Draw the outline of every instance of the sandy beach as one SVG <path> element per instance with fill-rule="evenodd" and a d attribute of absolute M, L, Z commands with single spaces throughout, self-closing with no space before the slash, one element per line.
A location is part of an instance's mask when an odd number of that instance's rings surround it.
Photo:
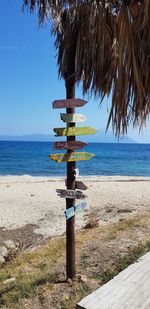
<path fill-rule="evenodd" d="M 4 282 L 14 279 L 14 293 L 16 285 L 20 286 L 18 300 L 18 308 L 34 308 L 38 309 L 43 308 L 62 308 L 62 299 L 64 304 L 67 296 L 67 305 L 63 308 L 75 308 L 76 303 L 87 294 L 80 294 L 83 290 L 83 286 L 87 286 L 86 292 L 90 293 L 113 277 L 119 271 L 125 268 L 130 264 L 134 262 L 137 257 L 146 253 L 150 247 L 150 197 L 149 192 L 150 182 L 150 178 L 136 177 L 79 177 L 78 179 L 86 184 L 88 188 L 84 193 L 87 195 L 87 208 L 76 216 L 76 257 L 77 272 L 84 281 L 80 282 L 76 281 L 71 286 L 65 281 L 66 275 L 66 268 L 65 234 L 65 199 L 58 197 L 56 191 L 57 188 L 65 188 L 65 182 L 63 178 L 32 177 L 30 176 L 9 176 L 5 177 L 0 177 L 0 208 L 1 212 L 0 221 L 0 266 L 3 265 L 1 269 L 1 285 L 2 291 L 5 287 Z M 37 299 L 37 283 L 35 283 L 36 291 L 35 296 L 27 299 L 20 299 L 21 291 L 26 291 L 26 287 L 30 286 L 30 282 L 43 282 L 39 287 L 40 295 Z M 52 278 L 49 284 L 46 278 Z M 6 308 L 13 308 L 12 303 Z M 64 234 L 58 238 L 54 236 Z M 71 300 L 68 307 L 68 299 L 72 299 Z M 42 296 L 42 307 L 41 304 L 41 294 Z M 57 280 L 61 280 L 59 285 Z"/>
<path fill-rule="evenodd" d="M 65 208 L 65 199 L 59 197 L 56 192 L 56 188 L 65 188 L 65 183 L 64 178 L 32 177 L 31 176 L 0 176 L 0 209 L 1 213 L 0 218 L 0 228 L 2 232 L 1 235 L 5 235 L 5 231 L 15 231 L 29 227 L 32 227 L 32 232 L 44 238 L 63 234 L 65 231 L 65 218 L 64 214 Z M 150 188 L 150 178 L 142 177 L 131 177 L 116 176 L 112 177 L 79 177 L 78 180 L 83 181 L 89 188 L 85 191 L 84 191 L 87 196 L 87 208 L 82 212 L 76 216 L 76 228 L 78 229 L 86 225 L 89 220 L 98 219 L 100 224 L 106 224 L 117 221 L 121 218 L 126 218 L 140 214 L 144 214 L 150 211 L 150 196 L 149 192 Z"/>

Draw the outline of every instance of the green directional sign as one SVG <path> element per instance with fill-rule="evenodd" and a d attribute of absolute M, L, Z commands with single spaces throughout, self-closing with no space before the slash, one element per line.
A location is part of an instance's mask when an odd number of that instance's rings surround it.
<path fill-rule="evenodd" d="M 64 154 L 64 153 L 57 154 L 53 154 L 49 155 L 49 158 L 54 161 L 59 162 L 57 163 L 64 162 L 78 161 L 83 160 L 89 160 L 96 155 L 86 152 L 74 152 L 72 153 L 68 153 Z"/>
<path fill-rule="evenodd" d="M 71 136 L 82 135 L 86 135 L 95 134 L 96 132 L 96 130 L 94 128 L 90 127 L 70 127 L 68 128 L 54 128 L 54 132 L 58 135 L 55 136 Z"/>

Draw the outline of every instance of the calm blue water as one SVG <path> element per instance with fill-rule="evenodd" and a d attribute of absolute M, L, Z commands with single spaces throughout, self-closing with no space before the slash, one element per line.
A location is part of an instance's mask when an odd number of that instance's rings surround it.
<path fill-rule="evenodd" d="M 91 143 L 85 147 L 83 151 L 91 152 L 95 154 L 95 157 L 89 161 L 78 162 L 77 166 L 80 170 L 80 175 L 119 175 L 150 176 L 150 144 L 113 144 L 95 143 Z M 59 151 L 54 151 L 52 143 L 46 142 L 16 142 L 0 141 L 0 175 L 22 175 L 26 174 L 36 176 L 65 176 L 66 170 L 66 163 L 56 163 L 48 159 L 48 155 L 52 153 L 56 153 Z"/>

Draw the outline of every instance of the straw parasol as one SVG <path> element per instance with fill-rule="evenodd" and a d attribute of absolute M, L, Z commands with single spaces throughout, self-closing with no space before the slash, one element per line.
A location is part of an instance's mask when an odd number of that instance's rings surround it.
<path fill-rule="evenodd" d="M 82 83 L 83 94 L 91 93 L 100 98 L 102 103 L 104 98 L 110 96 L 111 100 L 110 110 L 107 127 L 112 123 L 114 133 L 118 135 L 127 133 L 128 126 L 131 124 L 140 128 L 145 124 L 150 112 L 150 1 L 144 0 L 139 1 L 135 0 L 101 0 L 73 1 L 53 0 L 23 0 L 23 8 L 28 7 L 32 13 L 36 9 L 39 15 L 39 22 L 43 23 L 45 19 L 51 18 L 52 22 L 52 31 L 55 35 L 56 39 L 55 45 L 58 52 L 58 62 L 59 74 L 65 81 L 72 80 L 72 83 Z"/>

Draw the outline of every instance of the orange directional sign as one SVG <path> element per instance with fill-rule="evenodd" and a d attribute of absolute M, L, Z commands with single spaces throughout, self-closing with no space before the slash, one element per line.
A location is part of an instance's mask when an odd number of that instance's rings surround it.
<path fill-rule="evenodd" d="M 54 132 L 58 135 L 55 136 L 69 136 L 84 135 L 89 135 L 97 133 L 95 132 L 97 131 L 93 128 L 91 127 L 70 127 L 68 128 L 54 128 Z"/>
<path fill-rule="evenodd" d="M 54 144 L 54 148 L 57 149 L 65 150 L 70 149 L 70 150 L 75 149 L 80 149 L 87 145 L 86 143 L 79 141 L 61 141 L 59 142 L 55 142 Z"/>
<path fill-rule="evenodd" d="M 95 156 L 96 155 L 86 152 L 71 152 L 73 153 L 69 153 L 63 154 L 65 153 L 57 154 L 53 154 L 49 155 L 49 157 L 50 159 L 55 161 L 58 162 L 69 162 L 73 161 L 88 160 Z"/>
<path fill-rule="evenodd" d="M 53 108 L 72 108 L 84 106 L 87 102 L 87 101 L 80 99 L 67 99 L 63 100 L 56 100 L 53 102 L 52 103 Z"/>
<path fill-rule="evenodd" d="M 65 114 L 61 113 L 60 115 L 61 119 L 62 120 L 67 123 L 82 122 L 86 121 L 87 119 L 87 117 L 81 114 Z"/>

